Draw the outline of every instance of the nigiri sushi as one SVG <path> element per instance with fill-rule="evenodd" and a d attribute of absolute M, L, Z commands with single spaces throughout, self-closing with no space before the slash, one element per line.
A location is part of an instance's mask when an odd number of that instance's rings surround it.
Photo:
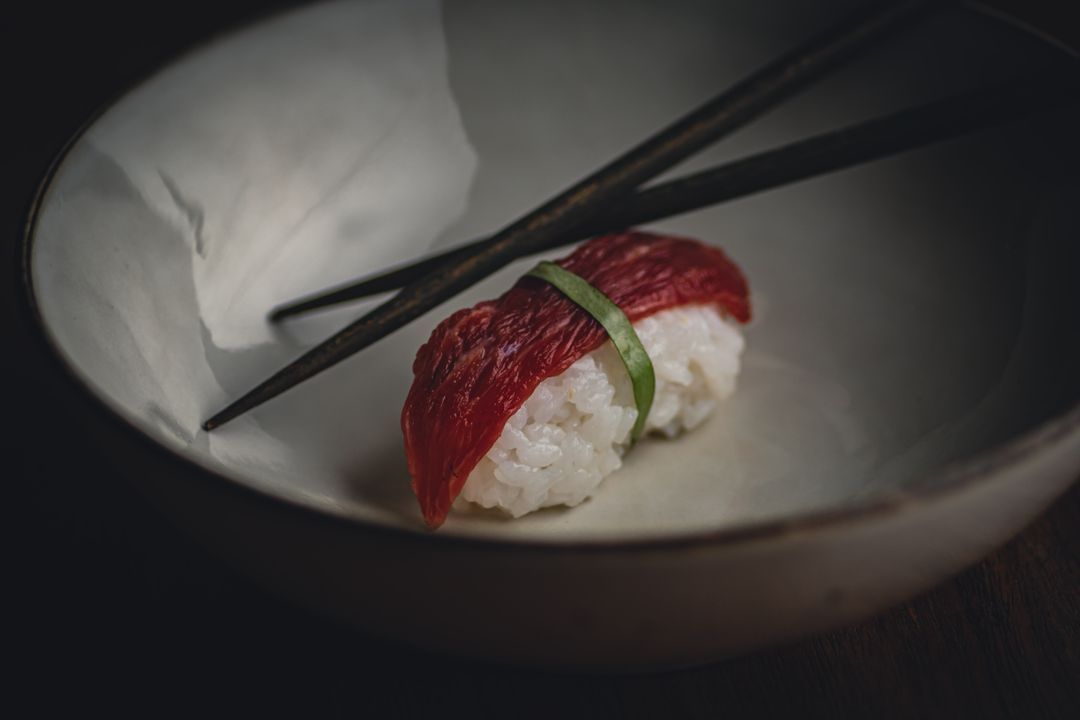
<path fill-rule="evenodd" d="M 621 320 L 605 319 L 550 274 L 529 273 L 499 298 L 454 313 L 439 324 L 417 354 L 413 366 L 414 378 L 402 412 L 402 430 L 412 485 L 426 524 L 434 529 L 443 523 L 457 498 L 518 517 L 547 506 L 577 504 L 594 495 L 604 479 L 620 467 L 622 457 L 640 431 L 671 436 L 698 426 L 734 388 L 743 341 L 739 326 L 750 320 L 749 288 L 741 271 L 721 250 L 691 239 L 633 231 L 593 238 L 548 268 L 601 298 Z M 644 350 L 652 384 L 651 401 L 643 405 L 640 370 L 627 358 L 626 342 Z M 630 342 L 610 324 L 628 321 Z"/>

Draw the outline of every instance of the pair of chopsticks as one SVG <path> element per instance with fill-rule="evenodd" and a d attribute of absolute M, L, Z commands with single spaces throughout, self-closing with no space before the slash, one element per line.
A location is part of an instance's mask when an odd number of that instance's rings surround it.
<path fill-rule="evenodd" d="M 212 430 L 376 342 L 514 260 L 602 232 L 657 219 L 876 158 L 1031 112 L 1034 103 L 1061 96 L 1045 83 L 1018 82 L 932 104 L 817 137 L 635 193 L 640 186 L 721 137 L 732 132 L 870 46 L 873 42 L 942 3 L 931 0 L 893 0 L 856 13 L 802 46 L 771 63 L 492 236 L 377 277 L 279 308 L 272 313 L 274 321 L 325 305 L 400 287 L 398 294 L 316 346 L 204 423 L 205 430 Z"/>

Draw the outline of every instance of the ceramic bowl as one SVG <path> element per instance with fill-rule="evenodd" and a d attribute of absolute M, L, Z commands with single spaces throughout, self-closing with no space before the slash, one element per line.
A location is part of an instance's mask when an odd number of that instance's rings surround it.
<path fill-rule="evenodd" d="M 440 3 L 429 1 L 324 3 L 275 16 L 193 51 L 146 80 L 91 121 L 60 157 L 37 199 L 23 250 L 28 303 L 48 352 L 73 392 L 91 399 L 88 431 L 102 433 L 136 483 L 182 524 L 269 587 L 377 634 L 440 651 L 567 669 L 642 670 L 697 663 L 857 620 L 931 586 L 1007 540 L 1063 490 L 1080 469 L 1080 291 L 1077 286 L 1080 185 L 1076 110 L 1041 116 L 655 224 L 724 247 L 750 278 L 755 312 L 737 393 L 702 429 L 675 441 L 642 443 L 597 497 L 576 508 L 544 511 L 517 521 L 461 509 L 436 533 L 424 530 L 408 481 L 398 423 L 413 356 L 436 322 L 452 310 L 500 293 L 529 264 L 518 263 L 370 349 L 212 434 L 198 429 L 205 417 L 371 305 L 351 305 L 272 328 L 265 315 L 275 303 L 492 231 L 835 19 L 855 2 Z M 905 30 L 680 169 L 674 175 L 1063 60 L 1064 49 L 974 7 L 953 7 Z"/>

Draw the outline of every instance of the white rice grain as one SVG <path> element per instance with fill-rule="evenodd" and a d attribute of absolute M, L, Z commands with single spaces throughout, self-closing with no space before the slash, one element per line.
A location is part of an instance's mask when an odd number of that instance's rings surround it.
<path fill-rule="evenodd" d="M 619 468 L 637 415 L 629 378 L 612 344 L 608 342 L 582 358 L 560 375 L 544 380 L 505 426 L 501 436 L 469 476 L 460 497 L 488 508 L 501 508 L 515 517 L 552 505 L 576 506 L 594 494 L 604 478 Z M 744 342 L 735 322 L 725 319 L 712 306 L 684 306 L 663 311 L 637 322 L 634 326 L 654 366 L 657 387 L 645 431 L 672 436 L 700 425 L 721 401 L 733 392 Z"/>

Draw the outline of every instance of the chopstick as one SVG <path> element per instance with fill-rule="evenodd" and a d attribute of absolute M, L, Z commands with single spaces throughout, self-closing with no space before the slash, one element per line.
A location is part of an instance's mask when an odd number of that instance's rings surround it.
<path fill-rule="evenodd" d="M 642 190 L 617 201 L 613 206 L 550 241 L 540 252 L 575 243 L 585 238 L 659 220 L 861 164 L 1003 124 L 1076 101 L 1076 94 L 1068 94 L 1057 75 L 1035 74 L 964 93 L 818 135 Z M 289 302 L 273 310 L 269 319 L 275 322 L 297 315 L 392 290 L 419 279 L 439 267 L 456 261 L 484 247 L 491 240 L 482 238 L 392 269 Z"/>
<path fill-rule="evenodd" d="M 509 263 L 514 259 L 537 251 L 609 202 L 631 191 L 722 136 L 743 125 L 866 47 L 869 43 L 942 2 L 934 0 L 895 0 L 865 8 L 846 18 L 816 38 L 776 60 L 496 233 L 482 248 L 451 265 L 441 267 L 404 287 L 392 298 L 315 347 L 206 421 L 202 426 L 207 432 L 276 396 L 367 347 Z"/>

